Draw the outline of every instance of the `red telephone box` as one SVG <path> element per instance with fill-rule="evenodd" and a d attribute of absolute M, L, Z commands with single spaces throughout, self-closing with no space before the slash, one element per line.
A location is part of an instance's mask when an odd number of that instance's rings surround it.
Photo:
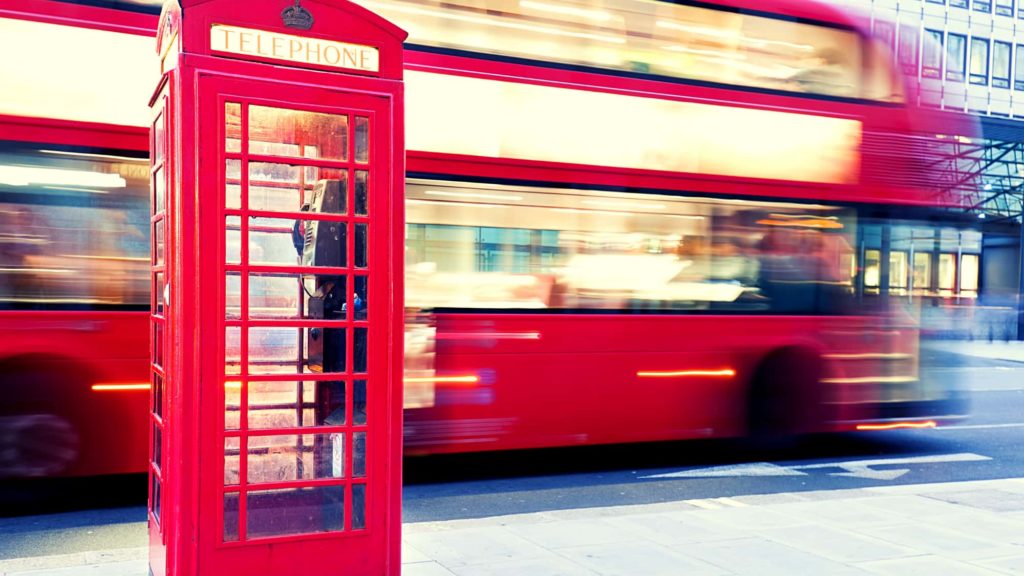
<path fill-rule="evenodd" d="M 153 198 L 152 404 L 149 527 L 152 575 L 258 575 L 397 574 L 400 570 L 401 416 L 403 189 L 404 182 L 402 52 L 404 31 L 346 0 L 180 0 L 170 0 L 164 7 L 157 41 L 164 74 L 152 100 L 151 171 Z"/>

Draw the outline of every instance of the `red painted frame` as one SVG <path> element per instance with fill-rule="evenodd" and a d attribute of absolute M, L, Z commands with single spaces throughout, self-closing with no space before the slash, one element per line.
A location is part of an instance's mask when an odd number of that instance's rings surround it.
<path fill-rule="evenodd" d="M 168 250 L 166 270 L 170 299 L 167 321 L 165 398 L 162 524 L 150 515 L 151 567 L 155 574 L 334 574 L 340 562 L 352 574 L 399 573 L 400 561 L 401 427 L 402 242 L 404 235 L 401 195 L 404 179 L 402 60 L 402 31 L 356 5 L 340 0 L 303 3 L 315 15 L 318 30 L 346 31 L 335 40 L 378 47 L 382 68 L 371 77 L 266 64 L 210 54 L 210 26 L 215 23 L 300 35 L 281 26 L 279 3 L 242 0 L 185 1 L 182 19 L 165 10 L 160 45 L 181 44 L 165 62 L 168 167 Z M 246 124 L 246 102 L 313 111 L 360 114 L 375 119 L 370 152 L 376 176 L 370 177 L 371 216 L 344 216 L 345 221 L 369 223 L 370 321 L 350 319 L 339 325 L 369 329 L 369 349 L 366 376 L 317 374 L 259 375 L 246 371 L 248 326 L 308 327 L 325 321 L 226 319 L 225 273 L 309 271 L 291 266 L 257 266 L 248 264 L 247 225 L 241 228 L 241 266 L 225 263 L 225 217 L 258 215 L 298 216 L 250 210 L 244 196 L 239 209 L 227 209 L 223 199 L 225 159 L 292 161 L 288 159 L 248 153 L 243 136 L 241 153 L 225 151 L 224 102 L 243 102 L 241 123 Z M 225 431 L 225 386 L 228 380 L 240 380 L 243 415 L 247 400 L 247 381 L 310 381 L 366 378 L 370 390 L 368 425 L 274 430 L 276 434 L 344 432 L 350 439 L 346 458 L 351 459 L 351 438 L 365 429 L 368 449 L 365 484 L 351 475 L 342 480 L 320 479 L 246 485 L 245 457 L 240 459 L 239 486 L 225 487 L 225 438 L 238 437 L 243 455 L 248 437 L 260 433 L 241 426 L 238 432 Z M 256 490 L 326 486 L 366 486 L 365 529 L 246 539 L 245 496 L 239 498 L 239 541 L 225 541 L 225 495 Z M 235 325 L 240 331 L 241 376 L 225 375 L 226 331 Z M 247 310 L 246 279 L 242 279 L 241 308 Z M 245 190 L 249 175 L 243 169 L 240 184 Z"/>

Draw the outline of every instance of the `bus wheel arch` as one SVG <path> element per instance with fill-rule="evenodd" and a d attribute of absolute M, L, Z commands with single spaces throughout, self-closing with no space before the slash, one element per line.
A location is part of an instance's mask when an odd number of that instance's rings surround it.
<path fill-rule="evenodd" d="M 88 366 L 71 358 L 47 354 L 29 354 L 0 359 L 0 380 L 3 384 L 4 402 L 0 404 L 0 477 L 36 477 L 62 475 L 75 472 L 91 442 L 88 436 L 93 402 L 89 395 L 89 386 L 93 375 Z"/>
<path fill-rule="evenodd" d="M 760 440 L 775 441 L 822 430 L 821 424 L 826 418 L 823 409 L 823 393 L 821 382 L 825 369 L 825 362 L 818 350 L 806 345 L 787 345 L 770 350 L 756 365 L 747 388 L 747 436 Z"/>

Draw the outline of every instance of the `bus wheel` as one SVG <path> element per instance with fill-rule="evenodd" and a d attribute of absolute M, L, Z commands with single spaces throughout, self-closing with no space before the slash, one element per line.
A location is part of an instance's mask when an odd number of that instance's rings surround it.
<path fill-rule="evenodd" d="M 23 414 L 15 416 L 0 417 L 0 476 L 13 477 L 37 477 L 52 476 L 66 471 L 77 459 L 79 451 L 79 439 L 74 427 L 67 419 L 55 414 Z"/>
<path fill-rule="evenodd" d="M 760 364 L 754 374 L 748 396 L 748 435 L 755 445 L 774 448 L 791 445 L 799 435 L 819 431 L 823 416 L 822 411 L 820 381 L 822 373 L 822 358 L 812 350 L 796 347 L 790 347 L 772 351 Z"/>
<path fill-rule="evenodd" d="M 81 406 L 83 400 L 76 392 L 79 387 L 75 367 L 68 365 L 54 371 L 29 370 L 19 366 L 0 366 L 0 381 L 4 382 L 5 401 L 0 404 L 0 477 L 15 478 L 59 476 L 72 472 L 81 460 L 85 446 L 76 414 L 87 407 Z"/>

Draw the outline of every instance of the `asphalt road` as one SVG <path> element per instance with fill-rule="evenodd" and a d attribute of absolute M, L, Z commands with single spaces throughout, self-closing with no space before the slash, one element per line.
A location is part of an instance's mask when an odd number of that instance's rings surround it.
<path fill-rule="evenodd" d="M 972 391 L 972 418 L 962 423 L 934 430 L 908 430 L 814 437 L 785 450 L 757 450 L 740 441 L 678 442 L 407 459 L 403 517 L 406 522 L 478 517 L 547 510 L 685 500 L 707 508 L 723 505 L 714 499 L 732 496 L 1012 477 L 1024 476 L 1024 364 L 981 359 L 946 353 L 932 354 L 939 378 L 964 381 Z M 7 507 L 0 514 L 0 540 L 0 559 L 145 546 L 144 476 L 73 483 L 53 483 L 43 486 L 16 484 L 0 485 Z"/>

